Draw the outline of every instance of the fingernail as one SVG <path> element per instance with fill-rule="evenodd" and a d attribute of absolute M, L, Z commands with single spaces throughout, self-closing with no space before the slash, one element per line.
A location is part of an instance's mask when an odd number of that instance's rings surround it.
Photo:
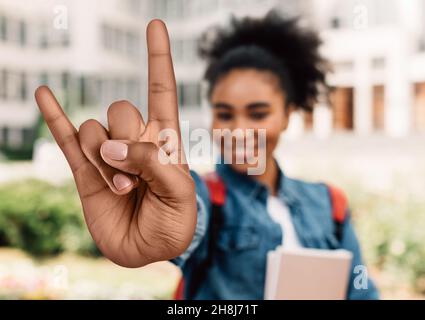
<path fill-rule="evenodd" d="M 113 160 L 125 160 L 127 156 L 128 148 L 129 147 L 125 144 L 117 141 L 113 141 L 109 140 L 103 143 L 101 149 L 102 155 Z"/>
<path fill-rule="evenodd" d="M 117 190 L 122 190 L 126 188 L 132 184 L 132 183 L 131 179 L 126 176 L 122 174 L 115 174 L 113 177 L 113 183 Z"/>

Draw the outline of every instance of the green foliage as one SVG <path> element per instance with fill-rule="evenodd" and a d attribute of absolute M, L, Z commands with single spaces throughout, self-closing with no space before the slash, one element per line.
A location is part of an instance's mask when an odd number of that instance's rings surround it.
<path fill-rule="evenodd" d="M 418 292 L 425 293 L 425 198 L 420 195 L 416 195 L 400 187 L 393 191 L 380 192 L 370 192 L 361 188 L 359 184 L 343 188 L 348 194 L 353 214 L 353 219 L 362 247 L 366 262 L 388 275 L 392 275 L 398 283 L 409 283 Z M 75 252 L 86 255 L 100 255 L 86 228 L 78 196 L 73 183 L 61 186 L 57 186 L 36 180 L 27 180 L 7 184 L 0 186 L 0 246 L 11 246 L 20 248 L 38 257 L 53 255 L 66 251 Z"/>
<path fill-rule="evenodd" d="M 20 248 L 34 255 L 40 257 L 57 254 L 67 250 L 84 254 L 98 254 L 98 250 L 94 244 L 86 228 L 83 217 L 81 207 L 77 193 L 73 185 L 56 186 L 37 180 L 28 180 L 6 184 L 0 187 L 0 245 Z"/>
<path fill-rule="evenodd" d="M 18 148 L 14 148 L 7 146 L 0 146 L 0 152 L 9 160 L 28 160 L 32 158 L 33 152 L 33 146 L 32 144 L 30 145 L 25 145 Z"/>
<path fill-rule="evenodd" d="M 400 281 L 408 281 L 417 292 L 425 293 L 425 221 L 424 217 L 425 209 L 425 199 L 408 191 L 400 186 L 396 191 L 383 194 L 366 192 L 359 190 L 351 190 L 350 194 L 355 222 L 367 262 L 381 270 L 391 274 Z"/>

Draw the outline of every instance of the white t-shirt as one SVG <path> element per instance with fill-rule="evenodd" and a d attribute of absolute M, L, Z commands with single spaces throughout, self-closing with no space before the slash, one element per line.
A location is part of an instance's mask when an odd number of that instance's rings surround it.
<path fill-rule="evenodd" d="M 291 214 L 288 207 L 286 205 L 282 200 L 275 196 L 269 196 L 267 202 L 267 210 L 272 219 L 280 225 L 282 229 L 282 246 L 285 248 L 301 248 L 302 246 L 299 240 L 292 222 Z"/>

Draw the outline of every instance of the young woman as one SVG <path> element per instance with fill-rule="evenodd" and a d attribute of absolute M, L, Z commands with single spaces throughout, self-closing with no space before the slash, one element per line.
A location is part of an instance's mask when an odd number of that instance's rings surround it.
<path fill-rule="evenodd" d="M 184 275 L 183 297 L 189 299 L 263 299 L 267 253 L 278 246 L 332 249 L 343 248 L 353 252 L 353 270 L 349 284 L 347 298 L 354 299 L 377 298 L 377 291 L 371 280 L 357 289 L 354 283 L 356 265 L 362 265 L 360 250 L 347 210 L 338 226 L 333 216 L 332 194 L 325 184 L 300 181 L 285 176 L 272 155 L 281 134 L 287 127 L 290 112 L 299 109 L 311 111 L 318 95 L 319 87 L 324 84 L 326 64 L 318 52 L 320 41 L 314 33 L 301 29 L 295 20 L 285 20 L 272 12 L 263 19 L 250 19 L 234 20 L 230 28 L 216 29 L 213 40 L 208 32 L 201 45 L 201 54 L 209 61 L 205 77 L 209 85 L 209 95 L 213 116 L 213 129 L 254 129 L 254 152 L 265 152 L 265 171 L 257 175 L 249 175 L 248 170 L 259 163 L 222 163 L 217 165 L 215 175 L 205 180 L 189 170 L 185 163 L 164 163 L 158 136 L 162 129 L 173 129 L 179 133 L 176 88 L 166 28 L 162 21 L 154 20 L 148 25 L 147 33 L 149 64 L 149 112 L 147 123 L 134 106 L 125 101 L 116 102 L 108 109 L 108 130 L 95 120 L 86 121 L 77 132 L 62 111 L 49 89 L 42 87 L 37 90 L 36 99 L 49 127 L 67 159 L 73 172 L 90 232 L 103 254 L 114 262 L 127 267 L 139 267 L 155 261 L 169 260 L 181 267 Z M 167 150 L 166 156 L 171 157 L 181 154 L 181 144 L 179 140 Z M 266 135 L 265 148 L 259 149 L 259 129 L 265 129 Z M 232 145 L 230 155 L 233 160 L 240 151 Z"/>

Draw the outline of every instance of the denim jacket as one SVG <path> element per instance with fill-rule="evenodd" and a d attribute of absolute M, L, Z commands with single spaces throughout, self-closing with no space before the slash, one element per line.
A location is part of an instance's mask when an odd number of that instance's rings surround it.
<path fill-rule="evenodd" d="M 191 172 L 196 184 L 198 208 L 198 217 L 196 229 L 192 242 L 184 253 L 171 261 L 182 269 L 185 282 L 184 298 L 189 299 L 263 299 L 264 291 L 267 252 L 274 249 L 282 243 L 282 228 L 270 216 L 267 211 L 268 188 L 250 177 L 236 172 L 228 164 L 217 164 L 216 171 L 226 186 L 226 200 L 222 209 L 223 223 L 217 236 L 217 241 L 213 245 L 214 254 L 205 276 L 197 291 L 193 293 L 188 290 L 194 275 L 198 273 L 203 261 L 208 255 L 209 219 L 211 207 L 207 186 L 196 173 Z M 334 227 L 330 197 L 327 186 L 322 183 L 310 183 L 286 177 L 280 169 L 277 196 L 288 206 L 296 233 L 303 247 L 323 249 L 336 249 L 341 248 L 351 251 L 353 255 L 351 278 L 348 286 L 347 299 L 378 299 L 378 291 L 369 277 L 362 287 L 355 284 L 355 279 L 359 272 L 356 266 L 360 266 L 364 270 L 359 244 L 348 214 L 343 226 L 343 237 L 339 242 L 334 234 Z"/>

